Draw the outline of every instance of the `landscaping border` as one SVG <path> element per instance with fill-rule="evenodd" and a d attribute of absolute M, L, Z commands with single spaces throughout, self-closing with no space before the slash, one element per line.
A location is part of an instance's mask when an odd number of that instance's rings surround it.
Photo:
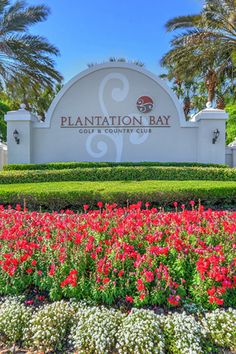
<path fill-rule="evenodd" d="M 39 182 L 50 182 L 73 181 L 133 181 L 156 180 L 177 180 L 181 181 L 186 180 L 231 181 L 236 181 L 236 169 L 212 167 L 158 167 L 157 166 L 141 167 L 133 166 L 129 167 L 116 166 L 118 167 L 80 168 L 56 170 L 58 169 L 46 170 L 20 170 L 4 171 L 0 173 L 0 184 L 28 183 Z"/>
<path fill-rule="evenodd" d="M 208 164 L 189 162 L 51 162 L 53 163 L 33 164 L 9 164 L 4 166 L 4 171 L 17 170 L 48 170 L 57 169 L 61 170 L 63 169 L 86 168 L 90 168 L 111 167 L 133 167 L 131 166 L 142 167 L 160 166 L 167 167 L 214 167 L 223 168 L 228 167 L 227 165 L 217 164 Z"/>
<path fill-rule="evenodd" d="M 0 185 L 0 204 L 9 204 L 14 205 L 19 204 L 25 204 L 31 209 L 38 209 L 41 207 L 50 210 L 58 210 L 66 208 L 79 209 L 83 209 L 83 205 L 87 204 L 91 207 L 97 207 L 97 202 L 100 201 L 104 203 L 116 203 L 121 206 L 138 202 L 140 199 L 143 203 L 150 202 L 152 206 L 163 207 L 172 206 L 174 201 L 181 203 L 189 203 L 190 200 L 201 201 L 204 205 L 214 207 L 236 207 L 236 182 L 222 181 L 182 181 L 150 181 L 123 181 L 101 182 L 74 182 L 76 181 L 62 182 L 34 183 Z"/>

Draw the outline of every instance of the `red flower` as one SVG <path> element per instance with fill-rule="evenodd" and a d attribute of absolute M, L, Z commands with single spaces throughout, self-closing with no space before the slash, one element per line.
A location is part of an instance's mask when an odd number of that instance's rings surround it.
<path fill-rule="evenodd" d="M 65 280 L 61 282 L 61 287 L 65 287 L 67 285 L 71 285 L 72 287 L 76 287 L 77 283 L 77 272 L 78 274 L 77 270 L 73 269 L 74 270 L 71 270 L 68 276 Z"/>
<path fill-rule="evenodd" d="M 24 255 L 20 257 L 20 261 L 23 262 L 27 260 L 30 256 L 29 254 L 24 254 Z"/>
<path fill-rule="evenodd" d="M 129 302 L 133 299 L 146 298 L 149 305 L 156 291 L 162 294 L 165 305 L 179 306 L 181 300 L 177 294 L 179 290 L 191 295 L 191 302 L 197 299 L 192 276 L 186 281 L 180 277 L 189 269 L 196 269 L 199 275 L 199 287 L 204 288 L 209 301 L 216 306 L 223 305 L 223 294 L 230 306 L 233 302 L 229 289 L 234 289 L 236 285 L 235 267 L 236 263 L 235 252 L 236 212 L 206 210 L 201 206 L 194 210 L 194 201 L 189 201 L 193 209 L 176 212 L 165 212 L 161 209 L 150 208 L 147 202 L 143 210 L 141 202 L 122 208 L 114 204 L 110 205 L 98 203 L 100 210 L 90 210 L 87 214 L 88 204 L 84 205 L 84 212 L 78 214 L 66 209 L 61 213 L 40 213 L 14 209 L 10 207 L 5 209 L 0 204 L 0 275 L 4 289 L 10 283 L 16 284 L 16 290 L 20 290 L 19 279 L 33 288 L 41 280 L 42 289 L 50 291 L 50 284 L 59 284 L 63 287 L 76 287 L 80 275 L 80 287 L 76 291 L 86 293 L 86 284 L 91 281 L 91 288 L 95 289 L 91 295 L 94 299 L 98 296 L 95 291 L 103 291 L 106 302 L 110 292 L 119 286 L 118 276 L 124 285 L 124 299 Z M 179 261 L 182 269 L 174 267 Z M 173 207 L 179 206 L 176 200 Z M 204 303 L 204 296 L 200 301 Z"/>
<path fill-rule="evenodd" d="M 103 279 L 103 284 L 106 284 L 110 282 L 110 279 L 107 277 Z"/>
<path fill-rule="evenodd" d="M 145 298 L 145 294 L 143 293 L 141 294 L 140 295 L 140 299 L 142 302 Z"/>
<path fill-rule="evenodd" d="M 30 274 L 34 271 L 33 270 L 32 268 L 28 268 L 27 270 L 26 268 L 26 272 L 29 274 Z"/>
<path fill-rule="evenodd" d="M 147 282 L 152 282 L 154 280 L 154 276 L 153 272 L 149 271 L 145 272 L 146 283 Z"/>
<path fill-rule="evenodd" d="M 25 303 L 27 305 L 32 305 L 34 302 L 34 300 L 26 300 Z"/>
<path fill-rule="evenodd" d="M 213 286 L 212 288 L 207 290 L 208 295 L 213 296 L 215 294 L 216 290 L 217 289 Z"/>
<path fill-rule="evenodd" d="M 220 298 L 215 297 L 215 301 L 217 305 L 223 305 L 224 301 L 223 299 L 218 299 Z"/>
<path fill-rule="evenodd" d="M 42 295 L 38 295 L 37 298 L 39 301 L 43 301 L 45 298 L 46 297 Z"/>
<path fill-rule="evenodd" d="M 209 298 L 209 302 L 213 304 L 216 303 L 218 305 L 223 305 L 224 301 L 223 299 L 217 298 L 216 296 L 212 296 Z"/>
<path fill-rule="evenodd" d="M 146 289 L 145 288 L 145 287 L 143 283 L 142 279 L 138 279 L 137 282 L 137 286 L 136 286 L 138 291 L 140 292 Z"/>
<path fill-rule="evenodd" d="M 195 201 L 193 200 L 192 200 L 188 203 L 193 207 L 195 205 Z"/>
<path fill-rule="evenodd" d="M 52 264 L 50 267 L 48 274 L 49 276 L 53 276 L 55 273 L 55 265 Z"/>
<path fill-rule="evenodd" d="M 133 303 L 133 297 L 131 296 L 126 295 L 126 301 L 132 303 Z"/>
<path fill-rule="evenodd" d="M 124 273 L 124 270 L 120 270 L 118 274 L 119 277 L 122 277 Z"/>
<path fill-rule="evenodd" d="M 179 305 L 180 297 L 181 296 L 176 295 L 178 296 L 170 295 L 168 299 L 167 300 L 170 304 L 174 306 L 178 306 Z"/>

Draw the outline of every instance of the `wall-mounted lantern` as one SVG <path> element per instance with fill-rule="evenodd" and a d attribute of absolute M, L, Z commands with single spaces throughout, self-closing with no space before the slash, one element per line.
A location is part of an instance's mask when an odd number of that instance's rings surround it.
<path fill-rule="evenodd" d="M 220 133 L 221 132 L 217 129 L 216 128 L 213 132 L 213 136 L 212 143 L 215 144 L 219 137 Z"/>
<path fill-rule="evenodd" d="M 19 132 L 15 129 L 13 133 L 13 137 L 14 137 L 16 143 L 19 144 L 20 143 Z"/>

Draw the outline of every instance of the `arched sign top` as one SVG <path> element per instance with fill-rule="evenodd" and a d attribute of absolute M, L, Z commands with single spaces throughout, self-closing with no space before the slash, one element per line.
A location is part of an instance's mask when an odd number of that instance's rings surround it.
<path fill-rule="evenodd" d="M 133 64 L 113 62 L 94 66 L 76 76 L 65 85 L 53 101 L 47 114 L 45 122 L 37 122 L 34 115 L 22 108 L 18 111 L 10 112 L 5 116 L 8 126 L 8 139 L 9 153 L 8 162 L 13 163 L 40 163 L 56 161 L 109 161 L 118 162 L 131 161 L 188 162 L 225 163 L 225 121 L 228 115 L 223 111 L 208 109 L 201 112 L 190 121 L 186 121 L 182 107 L 176 96 L 163 80 L 146 70 Z M 20 144 L 16 144 L 14 138 L 15 129 L 20 133 Z M 212 137 L 215 131 L 219 132 L 217 142 L 213 141 Z"/>
<path fill-rule="evenodd" d="M 45 128 L 49 128 L 51 125 L 51 120 L 57 107 L 61 102 L 63 98 L 70 90 L 73 86 L 81 80 L 86 78 L 102 70 L 109 69 L 113 71 L 113 79 L 115 74 L 119 79 L 119 73 L 115 71 L 121 72 L 122 68 L 125 71 L 132 71 L 135 75 L 135 73 L 139 73 L 150 79 L 160 86 L 164 92 L 168 95 L 174 106 L 178 116 L 180 127 L 194 127 L 195 124 L 186 121 L 183 110 L 179 101 L 177 97 L 164 81 L 154 74 L 145 69 L 134 64 L 123 63 L 119 62 L 110 62 L 108 63 L 96 65 L 80 73 L 73 78 L 66 84 L 62 88 L 53 101 L 46 115 L 46 120 L 42 123 L 35 123 L 35 127 Z M 151 97 L 143 95 L 145 96 L 137 97 L 137 100 L 141 100 L 137 103 L 138 112 L 147 113 L 153 103 Z M 142 105 L 142 100 L 146 101 Z"/>

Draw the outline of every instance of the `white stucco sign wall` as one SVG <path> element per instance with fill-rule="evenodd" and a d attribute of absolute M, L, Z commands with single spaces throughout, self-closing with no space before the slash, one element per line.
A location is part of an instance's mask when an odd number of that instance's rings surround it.
<path fill-rule="evenodd" d="M 96 66 L 81 73 L 64 86 L 53 102 L 47 114 L 45 122 L 39 122 L 37 118 L 24 109 L 7 113 L 6 118 L 8 125 L 8 163 L 38 163 L 56 161 L 151 161 L 225 163 L 225 121 L 228 115 L 223 111 L 219 110 L 207 109 L 195 116 L 191 122 L 186 122 L 181 106 L 176 97 L 163 81 L 149 72 L 137 66 L 123 63 L 109 63 Z M 212 141 L 213 135 L 217 129 L 221 135 L 213 145 Z M 20 140 L 18 145 L 13 135 L 16 130 Z"/>

